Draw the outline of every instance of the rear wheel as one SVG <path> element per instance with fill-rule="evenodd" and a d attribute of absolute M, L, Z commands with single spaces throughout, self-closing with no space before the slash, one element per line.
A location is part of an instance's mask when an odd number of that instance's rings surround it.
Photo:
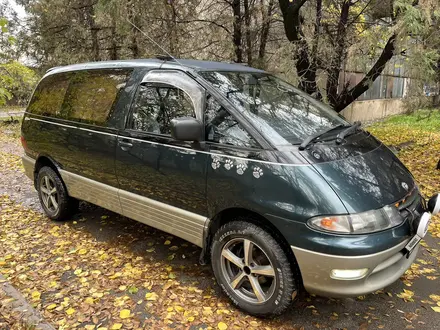
<path fill-rule="evenodd" d="M 296 295 L 297 289 L 290 262 L 283 250 L 273 237 L 265 230 L 253 224 L 243 221 L 233 221 L 221 227 L 215 235 L 211 253 L 211 258 L 213 270 L 218 283 L 236 306 L 253 315 L 260 316 L 278 315 L 285 311 Z"/>
<path fill-rule="evenodd" d="M 68 196 L 67 191 L 60 177 L 52 168 L 46 166 L 39 169 L 37 180 L 37 188 L 41 206 L 48 217 L 53 220 L 64 220 L 68 218 L 72 215 L 77 212 L 79 203 L 77 200 Z"/>

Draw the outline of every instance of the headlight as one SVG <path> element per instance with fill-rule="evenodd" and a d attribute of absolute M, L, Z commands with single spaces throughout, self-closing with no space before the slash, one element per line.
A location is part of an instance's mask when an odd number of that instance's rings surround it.
<path fill-rule="evenodd" d="M 310 219 L 309 218 L 308 225 L 315 229 L 328 231 L 337 233 L 356 234 L 369 233 L 382 230 L 396 226 L 402 223 L 404 219 L 401 217 L 399 212 L 395 206 L 386 206 L 381 209 L 368 211 L 366 212 L 354 214 L 329 216 L 321 216 Z"/>

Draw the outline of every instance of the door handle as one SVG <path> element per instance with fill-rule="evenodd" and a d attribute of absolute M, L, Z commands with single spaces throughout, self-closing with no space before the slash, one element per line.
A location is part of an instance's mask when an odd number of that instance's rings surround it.
<path fill-rule="evenodd" d="M 130 149 L 133 145 L 131 142 L 121 141 L 119 141 L 119 144 L 122 150 L 126 151 Z"/>

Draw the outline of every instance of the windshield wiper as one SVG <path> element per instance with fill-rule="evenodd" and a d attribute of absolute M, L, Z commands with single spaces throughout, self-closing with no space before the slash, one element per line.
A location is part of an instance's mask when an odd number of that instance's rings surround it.
<path fill-rule="evenodd" d="M 361 127 L 361 123 L 360 121 L 356 121 L 353 125 L 342 131 L 337 135 L 336 142 L 337 144 L 341 144 L 347 134 L 352 133 L 356 131 Z"/>
<path fill-rule="evenodd" d="M 338 128 L 344 127 L 348 127 L 344 124 L 339 124 L 339 125 L 329 128 L 328 128 L 313 135 L 308 136 L 301 144 L 299 148 L 299 150 L 303 150 L 313 141 L 325 134 Z"/>

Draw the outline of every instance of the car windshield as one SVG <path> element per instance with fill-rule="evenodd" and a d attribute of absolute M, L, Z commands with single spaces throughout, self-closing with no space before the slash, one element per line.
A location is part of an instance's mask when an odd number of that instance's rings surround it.
<path fill-rule="evenodd" d="M 199 73 L 219 91 L 224 94 L 235 107 L 244 114 L 263 135 L 275 146 L 280 146 L 300 143 L 307 137 L 334 126 L 349 124 L 329 107 L 273 75 L 261 72 L 230 72 L 204 71 Z"/>

